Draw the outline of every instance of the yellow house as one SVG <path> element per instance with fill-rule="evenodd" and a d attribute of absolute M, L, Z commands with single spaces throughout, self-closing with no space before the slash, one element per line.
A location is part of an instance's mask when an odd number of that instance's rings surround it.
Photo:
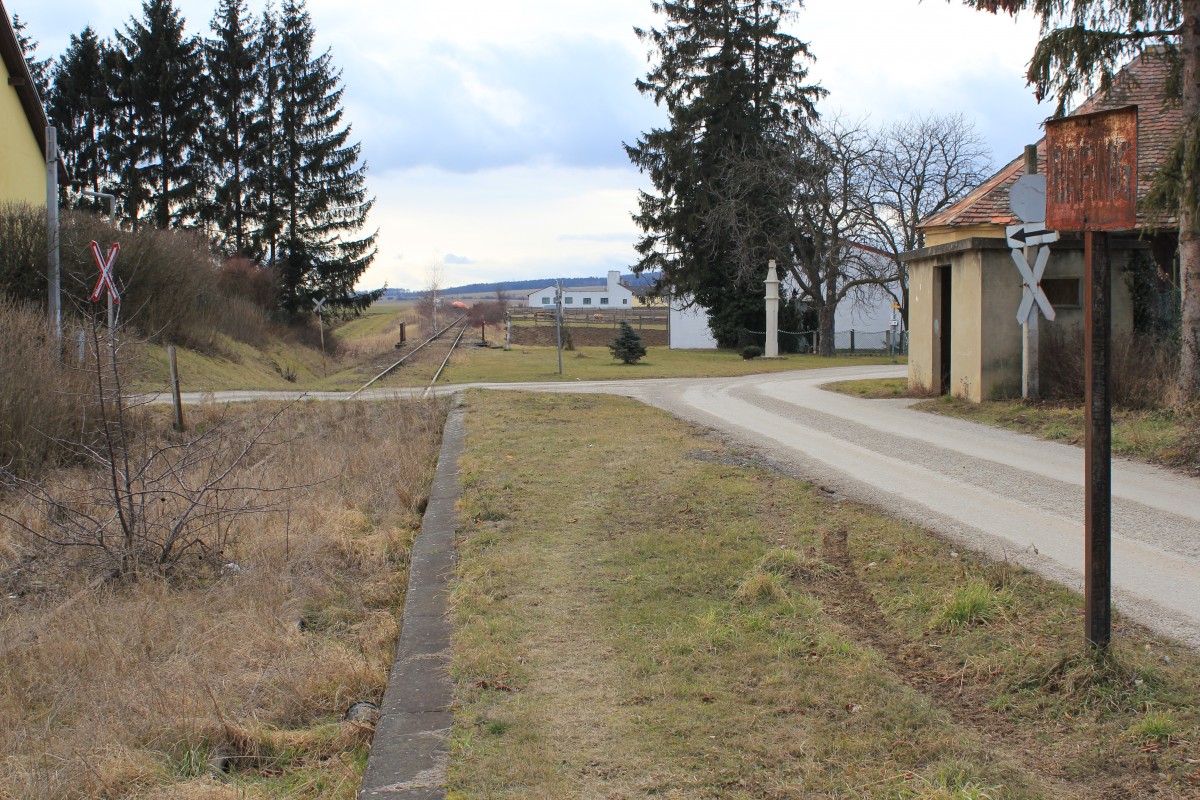
<path fill-rule="evenodd" d="M 973 401 L 1021 395 L 1022 333 L 1015 314 L 1022 297 L 1022 284 L 1006 242 L 1005 226 L 1020 223 L 1009 207 L 1009 189 L 1024 172 L 1024 157 L 1012 161 L 959 202 L 922 222 L 925 248 L 904 254 L 910 281 L 909 342 L 909 382 L 912 387 L 956 395 Z M 1111 91 L 1088 99 L 1075 113 L 1089 113 L 1132 104 L 1139 106 L 1138 141 L 1139 194 L 1143 195 L 1182 127 L 1180 105 L 1163 99 L 1169 65 L 1151 50 L 1135 59 L 1115 78 Z M 1153 259 L 1162 275 L 1171 277 L 1177 235 L 1170 230 L 1148 238 L 1133 230 L 1112 236 L 1112 315 L 1114 340 L 1133 330 L 1134 312 L 1129 269 Z M 1039 321 L 1044 336 L 1083 325 L 1083 240 L 1066 236 L 1053 246 L 1042 286 L 1056 312 L 1056 322 Z M 1045 140 L 1038 142 L 1039 172 L 1045 172 Z M 1040 359 L 1042 376 L 1055 366 Z"/>
<path fill-rule="evenodd" d="M 15 202 L 45 207 L 47 196 L 46 165 L 46 140 L 47 116 L 33 83 L 7 12 L 0 0 L 0 204 Z"/>

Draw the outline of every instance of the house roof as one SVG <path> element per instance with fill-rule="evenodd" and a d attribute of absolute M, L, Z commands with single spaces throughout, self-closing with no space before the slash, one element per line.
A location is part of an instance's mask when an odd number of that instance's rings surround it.
<path fill-rule="evenodd" d="M 1139 200 L 1147 192 L 1154 174 L 1164 162 L 1183 125 L 1183 111 L 1178 102 L 1166 97 L 1165 91 L 1170 65 L 1167 55 L 1160 48 L 1148 48 L 1115 76 L 1108 92 L 1091 96 L 1068 116 L 1073 116 L 1118 108 L 1134 104 L 1138 105 L 1138 190 Z M 1009 189 L 1024 172 L 1024 155 L 1009 163 L 958 202 L 923 221 L 920 228 L 972 226 L 976 225 L 1012 225 L 1020 222 L 1009 208 Z M 1038 141 L 1038 171 L 1044 174 L 1046 167 L 1045 137 Z M 1138 213 L 1138 226 L 1145 222 L 1144 214 Z"/>

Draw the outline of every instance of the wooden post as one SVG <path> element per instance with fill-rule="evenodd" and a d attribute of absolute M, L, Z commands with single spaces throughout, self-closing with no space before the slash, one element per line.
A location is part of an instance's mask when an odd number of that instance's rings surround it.
<path fill-rule="evenodd" d="M 1087 641 L 1095 650 L 1106 651 L 1111 639 L 1111 382 L 1110 378 L 1111 350 L 1110 262 L 1107 233 L 1088 230 L 1085 234 L 1085 324 L 1086 338 L 1085 380 L 1087 428 L 1085 435 L 1085 456 L 1087 467 L 1087 479 L 1085 493 L 1085 628 Z"/>
<path fill-rule="evenodd" d="M 179 374 L 178 372 L 176 346 L 168 345 L 168 355 L 174 414 L 174 427 L 176 431 L 184 432 L 184 419 L 181 398 Z"/>

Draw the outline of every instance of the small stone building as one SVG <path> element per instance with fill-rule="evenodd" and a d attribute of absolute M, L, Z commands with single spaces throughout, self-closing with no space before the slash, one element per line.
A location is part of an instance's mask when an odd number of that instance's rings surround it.
<path fill-rule="evenodd" d="M 1022 283 L 1006 242 L 1005 227 L 1020 223 L 1009 207 L 1009 189 L 1024 172 L 1024 156 L 1012 161 L 959 202 L 922 222 L 925 248 L 904 254 L 910 280 L 909 339 L 909 385 L 976 401 L 1021 395 L 1022 331 L 1015 314 L 1022 297 Z M 1182 115 L 1178 105 L 1163 100 L 1168 63 L 1153 49 L 1136 58 L 1115 79 L 1110 92 L 1090 98 L 1072 113 L 1083 114 L 1136 104 L 1139 108 L 1138 147 L 1138 192 L 1142 197 L 1181 129 Z M 1132 275 L 1138 270 L 1157 269 L 1166 280 L 1175 279 L 1176 232 L 1168 230 L 1149 237 L 1132 230 L 1111 236 L 1113 341 L 1133 331 Z M 1053 246 L 1042 286 L 1056 313 L 1056 321 L 1039 320 L 1042 341 L 1083 325 L 1084 276 L 1083 240 L 1066 232 Z M 1038 142 L 1039 172 L 1045 171 L 1045 138 Z M 1040 361 L 1042 376 L 1056 367 L 1044 357 Z"/>

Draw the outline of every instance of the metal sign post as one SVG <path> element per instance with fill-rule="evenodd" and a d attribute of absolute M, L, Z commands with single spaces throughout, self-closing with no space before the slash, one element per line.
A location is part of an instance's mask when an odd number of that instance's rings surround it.
<path fill-rule="evenodd" d="M 1084 231 L 1085 289 L 1086 398 L 1085 585 L 1085 636 L 1090 646 L 1103 653 L 1111 642 L 1111 285 L 1108 234 L 1109 230 L 1129 230 L 1136 227 L 1137 136 L 1138 128 L 1137 106 L 1046 122 L 1048 175 L 1047 224 L 1057 230 Z"/>
<path fill-rule="evenodd" d="M 326 303 L 326 298 L 314 299 L 314 311 L 318 318 L 318 324 L 320 336 L 320 341 L 322 357 L 323 375 L 327 378 L 327 369 L 324 336 L 322 310 Z"/>
<path fill-rule="evenodd" d="M 50 125 L 46 129 L 47 220 L 48 248 L 47 276 L 48 280 L 48 315 L 51 321 L 56 342 L 62 337 L 60 242 L 58 172 L 58 156 L 56 128 Z"/>

